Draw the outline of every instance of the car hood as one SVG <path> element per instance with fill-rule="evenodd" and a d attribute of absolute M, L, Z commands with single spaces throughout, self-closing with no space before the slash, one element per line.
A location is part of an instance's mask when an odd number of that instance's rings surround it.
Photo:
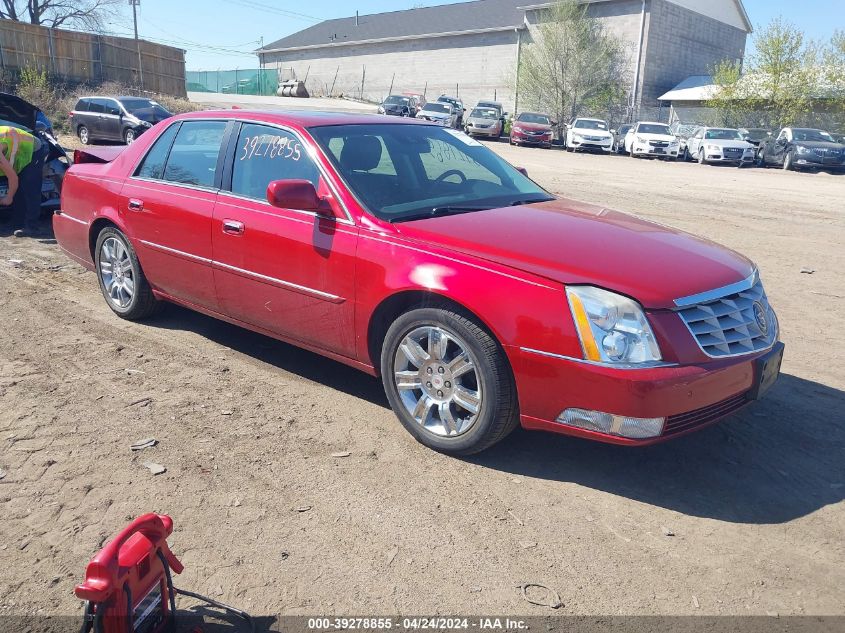
<path fill-rule="evenodd" d="M 606 130 L 602 130 L 583 128 L 572 128 L 572 132 L 574 135 L 587 136 L 595 136 L 605 138 L 612 138 L 612 134 Z"/>
<path fill-rule="evenodd" d="M 550 125 L 517 121 L 514 121 L 512 125 L 515 127 L 519 127 L 526 130 L 539 131 L 549 131 L 552 129 Z"/>
<path fill-rule="evenodd" d="M 445 113 L 427 110 L 421 110 L 417 116 L 420 117 L 426 117 L 432 119 L 441 119 L 450 118 L 452 115 L 448 113 Z"/>
<path fill-rule="evenodd" d="M 665 141 L 670 142 L 678 140 L 674 135 L 647 133 L 638 132 L 636 133 L 632 133 L 639 137 L 651 141 Z"/>
<path fill-rule="evenodd" d="M 754 145 L 742 140 L 720 139 L 703 139 L 701 143 L 708 145 L 714 145 L 723 148 L 740 148 L 745 149 L 752 148 Z"/>
<path fill-rule="evenodd" d="M 794 145 L 805 147 L 812 149 L 835 149 L 840 150 L 845 149 L 845 144 L 823 141 L 794 141 Z"/>
<path fill-rule="evenodd" d="M 11 122 L 16 125 L 24 127 L 31 131 L 35 129 L 36 123 L 36 118 L 38 109 L 33 105 L 20 97 L 6 93 L 0 93 L 0 119 Z"/>
<path fill-rule="evenodd" d="M 538 275 L 565 284 L 592 284 L 633 297 L 648 309 L 672 308 L 676 299 L 722 287 L 744 279 L 752 274 L 754 266 L 747 258 L 717 244 L 674 229 L 619 212 L 565 199 L 553 201 L 396 223 L 397 230 L 406 237 Z"/>

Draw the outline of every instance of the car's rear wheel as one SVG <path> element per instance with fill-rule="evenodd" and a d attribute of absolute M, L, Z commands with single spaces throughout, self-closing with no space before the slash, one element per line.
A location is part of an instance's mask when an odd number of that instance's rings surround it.
<path fill-rule="evenodd" d="M 123 139 L 126 145 L 130 145 L 136 139 L 136 135 L 135 131 L 128 127 L 123 134 Z"/>
<path fill-rule="evenodd" d="M 77 134 L 80 141 L 84 146 L 90 143 L 90 134 L 88 128 L 84 125 L 80 125 L 77 130 Z"/>
<path fill-rule="evenodd" d="M 105 227 L 98 236 L 95 249 L 95 261 L 99 284 L 104 297 L 110 308 L 120 317 L 130 320 L 137 320 L 145 318 L 153 314 L 159 305 L 144 274 L 134 249 L 124 234 L 115 227 Z"/>
<path fill-rule="evenodd" d="M 473 319 L 447 308 L 420 308 L 404 313 L 392 324 L 386 335 L 381 354 L 381 368 L 384 386 L 390 404 L 402 424 L 418 441 L 431 448 L 448 454 L 465 455 L 480 452 L 504 438 L 518 425 L 518 404 L 512 376 L 503 351 L 493 338 Z"/>

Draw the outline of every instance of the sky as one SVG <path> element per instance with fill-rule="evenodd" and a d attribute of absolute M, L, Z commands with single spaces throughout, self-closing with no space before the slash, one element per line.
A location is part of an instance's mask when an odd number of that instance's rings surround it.
<path fill-rule="evenodd" d="M 305 28 L 321 20 L 352 15 L 356 9 L 363 14 L 443 4 L 449 0 L 312 0 L 305 2 L 262 0 L 141 0 L 138 24 L 139 36 L 186 49 L 187 69 L 192 70 L 254 68 L 258 66 L 257 57 L 250 52 L 260 46 L 261 38 L 268 43 Z M 812 39 L 828 39 L 836 28 L 845 29 L 845 0 L 743 0 L 755 29 L 759 29 L 779 15 L 794 23 Z M 132 18 L 128 8 L 124 18 L 107 26 L 109 32 L 122 35 L 132 35 Z M 748 48 L 753 50 L 753 36 Z"/>

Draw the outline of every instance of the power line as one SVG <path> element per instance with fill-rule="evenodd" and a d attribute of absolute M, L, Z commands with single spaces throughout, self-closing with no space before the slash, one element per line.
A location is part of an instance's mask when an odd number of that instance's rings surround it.
<path fill-rule="evenodd" d="M 221 44 L 211 45 L 185 39 L 153 22 L 142 15 L 141 19 L 150 26 L 174 38 L 172 41 L 203 47 L 211 46 L 211 47 L 231 50 L 250 45 L 259 44 L 261 40 L 253 40 L 238 44 Z"/>
<path fill-rule="evenodd" d="M 233 3 L 251 9 L 271 12 L 288 17 L 309 21 L 318 22 L 322 22 L 324 19 L 313 16 L 283 9 L 258 2 L 254 0 L 229 0 Z"/>
<path fill-rule="evenodd" d="M 246 51 L 230 49 L 211 45 L 193 44 L 195 45 L 185 45 L 185 41 L 176 40 L 146 36 L 143 39 L 159 43 L 171 45 L 176 45 L 187 50 L 194 50 L 227 55 L 238 55 L 254 57 L 255 53 Z M 109 33 L 120 37 L 131 36 L 131 32 L 110 31 Z"/>

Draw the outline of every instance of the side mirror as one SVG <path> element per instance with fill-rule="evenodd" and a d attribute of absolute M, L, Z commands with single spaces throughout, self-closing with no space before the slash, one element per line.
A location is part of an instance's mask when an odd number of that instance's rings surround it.
<path fill-rule="evenodd" d="M 612 134 L 616 134 L 617 130 L 615 129 L 610 129 L 610 133 Z"/>
<path fill-rule="evenodd" d="M 314 212 L 322 215 L 333 216 L 331 209 L 325 200 L 318 195 L 315 187 L 310 181 L 302 179 L 290 179 L 288 180 L 276 180 L 269 183 L 267 189 L 267 201 L 274 207 Z"/>
<path fill-rule="evenodd" d="M 43 121 L 39 120 L 36 123 L 35 127 L 35 131 L 41 133 L 45 133 L 48 129 L 46 124 Z"/>
<path fill-rule="evenodd" d="M 528 177 L 528 172 L 526 168 L 517 166 L 515 169 L 525 176 Z"/>

